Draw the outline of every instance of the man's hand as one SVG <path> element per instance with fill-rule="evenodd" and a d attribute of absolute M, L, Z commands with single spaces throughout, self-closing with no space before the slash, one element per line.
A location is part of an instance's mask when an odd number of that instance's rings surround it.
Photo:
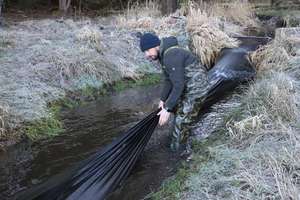
<path fill-rule="evenodd" d="M 160 100 L 158 108 L 163 108 L 164 104 L 164 102 Z"/>
<path fill-rule="evenodd" d="M 159 125 L 162 126 L 166 124 L 170 116 L 170 112 L 169 112 L 165 109 L 162 107 L 162 110 L 156 115 L 160 115 L 159 121 Z"/>

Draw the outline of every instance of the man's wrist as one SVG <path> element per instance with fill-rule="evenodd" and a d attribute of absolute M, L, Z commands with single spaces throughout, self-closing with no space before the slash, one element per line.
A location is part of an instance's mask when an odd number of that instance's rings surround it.
<path fill-rule="evenodd" d="M 172 112 L 172 109 L 168 108 L 170 107 L 164 106 L 164 109 L 168 112 Z"/>

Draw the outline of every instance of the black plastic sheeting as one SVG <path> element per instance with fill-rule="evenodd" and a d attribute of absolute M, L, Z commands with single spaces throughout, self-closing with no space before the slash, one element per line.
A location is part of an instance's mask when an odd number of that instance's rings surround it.
<path fill-rule="evenodd" d="M 256 71 L 249 59 L 249 53 L 257 49 L 260 45 L 264 45 L 268 43 L 272 38 L 264 37 L 245 36 L 243 37 L 235 37 L 241 41 L 241 45 L 236 48 L 226 48 L 222 49 L 218 57 L 217 57 L 215 65 L 208 71 L 208 79 L 210 87 L 206 92 L 204 96 L 205 100 L 204 99 L 203 109 L 209 108 L 212 104 L 216 102 L 226 94 L 234 90 L 238 86 L 244 83 L 247 83 L 255 78 L 256 74 Z"/>
<path fill-rule="evenodd" d="M 122 183 L 129 174 L 135 163 L 147 144 L 159 121 L 158 110 L 157 110 L 146 117 L 133 127 L 127 131 L 120 137 L 104 148 L 100 150 L 86 160 L 81 163 L 75 168 L 62 174 L 39 186 L 19 194 L 16 199 L 19 200 L 61 200 L 65 199 L 70 200 L 100 200 L 105 199 L 106 196 Z"/>
<path fill-rule="evenodd" d="M 212 69 L 208 71 L 208 79 L 210 87 L 207 92 L 205 101 L 204 106 L 207 107 L 215 102 L 225 94 L 234 90 L 237 86 L 241 84 L 249 81 L 255 78 L 256 74 L 256 71 L 250 62 L 248 57 L 248 53 L 245 49 L 241 48 L 226 48 L 221 50 L 221 52 L 217 59 L 216 63 Z"/>

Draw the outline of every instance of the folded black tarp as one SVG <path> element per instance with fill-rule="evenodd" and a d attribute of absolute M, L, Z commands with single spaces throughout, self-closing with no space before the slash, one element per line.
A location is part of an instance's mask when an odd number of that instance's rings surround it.
<path fill-rule="evenodd" d="M 105 199 L 106 196 L 122 183 L 129 174 L 139 156 L 145 147 L 159 121 L 158 110 L 157 110 L 146 117 L 133 127 L 127 131 L 119 138 L 114 141 L 103 149 L 100 150 L 86 160 L 82 162 L 76 167 L 63 173 L 40 185 L 34 188 L 19 194 L 17 197 L 18 200 L 61 200 L 65 199 L 70 200 L 98 200 Z"/>
<path fill-rule="evenodd" d="M 234 37 L 241 42 L 240 46 L 236 48 L 223 48 L 220 53 L 216 60 L 215 64 L 208 72 L 208 79 L 210 86 L 208 90 L 203 94 L 204 102 L 203 109 L 207 108 L 211 105 L 216 102 L 221 98 L 227 93 L 232 91 L 240 84 L 249 82 L 249 81 L 254 79 L 256 75 L 256 71 L 251 62 L 249 58 L 249 53 L 256 50 L 262 45 L 264 45 L 271 41 L 271 38 L 267 37 L 245 36 Z"/>
<path fill-rule="evenodd" d="M 244 48 L 225 48 L 221 50 L 221 51 L 218 57 L 214 66 L 208 71 L 208 75 L 209 87 L 203 96 L 204 102 L 203 109 L 207 108 L 221 98 L 227 93 L 233 91 L 236 86 L 249 81 L 253 79 L 256 75 L 256 71 L 252 65 L 249 59 L 248 54 L 248 50 Z"/>

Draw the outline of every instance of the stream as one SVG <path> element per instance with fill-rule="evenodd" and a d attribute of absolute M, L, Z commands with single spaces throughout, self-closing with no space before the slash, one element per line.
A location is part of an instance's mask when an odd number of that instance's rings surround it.
<path fill-rule="evenodd" d="M 32 144 L 28 142 L 24 142 L 15 146 L 0 154 L 0 200 L 12 199 L 17 192 L 29 188 L 46 181 L 53 176 L 70 168 L 80 161 L 85 159 L 120 135 L 123 131 L 128 129 L 144 117 L 149 113 L 156 109 L 158 101 L 160 86 L 155 84 L 155 86 L 141 87 L 127 90 L 101 98 L 100 100 L 83 105 L 75 109 L 62 111 L 61 117 L 62 117 L 65 129 L 64 133 L 57 137 Z M 169 150 L 169 144 L 168 135 L 171 127 L 158 127 L 154 133 L 144 152 L 137 162 L 132 172 L 123 185 L 108 197 L 109 200 L 136 200 L 141 199 L 151 192 L 156 190 L 161 184 L 163 180 L 174 174 L 177 166 L 178 156 Z"/>

